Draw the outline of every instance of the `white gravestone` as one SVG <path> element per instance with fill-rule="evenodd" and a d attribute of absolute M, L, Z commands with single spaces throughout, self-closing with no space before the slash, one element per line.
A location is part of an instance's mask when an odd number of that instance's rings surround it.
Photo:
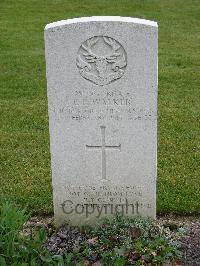
<path fill-rule="evenodd" d="M 90 17 L 71 19 L 48 24 L 45 28 L 45 42 L 48 95 L 49 117 L 54 207 L 56 224 L 69 223 L 74 225 L 91 224 L 103 217 L 119 214 L 133 216 L 138 215 L 156 217 L 156 179 L 157 157 L 157 23 L 152 21 L 122 17 Z"/>

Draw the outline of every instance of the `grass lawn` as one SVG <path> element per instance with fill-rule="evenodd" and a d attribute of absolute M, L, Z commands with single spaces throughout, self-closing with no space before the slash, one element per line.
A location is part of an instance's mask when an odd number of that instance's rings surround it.
<path fill-rule="evenodd" d="M 199 132 L 200 124 L 200 92 L 199 88 L 200 72 L 199 64 L 200 60 L 199 46 L 200 40 L 200 0 L 74 0 L 0 0 L 0 116 L 0 140 L 1 144 L 0 157 L 0 199 L 7 198 L 22 206 L 28 205 L 28 209 L 36 213 L 47 213 L 52 212 L 52 197 L 50 163 L 47 106 L 43 30 L 46 24 L 55 21 L 74 17 L 98 15 L 116 15 L 136 17 L 153 20 L 159 22 L 159 107 L 158 134 L 158 191 L 157 198 L 158 212 L 194 213 L 200 211 L 200 156 L 198 152 L 200 144 Z"/>

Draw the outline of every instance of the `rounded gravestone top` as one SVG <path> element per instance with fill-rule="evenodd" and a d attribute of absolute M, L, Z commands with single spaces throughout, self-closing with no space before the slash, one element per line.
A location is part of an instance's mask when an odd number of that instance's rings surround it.
<path fill-rule="evenodd" d="M 149 20 L 142 19 L 129 17 L 113 16 L 93 16 L 91 17 L 83 17 L 70 19 L 58 21 L 56 22 L 50 23 L 45 26 L 45 30 L 47 30 L 51 28 L 64 26 L 65 25 L 76 23 L 93 22 L 101 22 L 105 21 L 105 22 L 109 21 L 116 22 L 122 22 L 139 24 L 154 27 L 158 27 L 158 26 L 157 22 Z"/>

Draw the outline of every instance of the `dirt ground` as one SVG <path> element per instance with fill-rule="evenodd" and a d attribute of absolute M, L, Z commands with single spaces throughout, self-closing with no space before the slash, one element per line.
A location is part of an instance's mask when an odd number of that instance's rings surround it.
<path fill-rule="evenodd" d="M 183 216 L 168 215 L 164 216 L 157 216 L 157 222 L 163 224 L 168 227 L 172 230 L 181 227 L 186 230 L 186 235 L 181 238 L 182 246 L 184 255 L 183 262 L 179 265 L 190 266 L 200 266 L 200 216 Z M 68 248 L 78 244 L 80 241 L 84 240 L 84 236 L 77 230 L 71 230 L 70 227 L 65 227 L 66 229 L 61 228 L 53 239 L 56 241 L 50 241 L 48 248 L 49 250 L 54 251 L 60 249 L 61 251 Z M 53 217 L 32 217 L 25 226 L 25 230 L 27 234 L 31 227 L 32 228 L 40 227 L 44 227 L 48 228 L 49 234 L 54 231 L 53 221 Z M 67 241 L 63 239 L 63 235 L 67 235 Z"/>

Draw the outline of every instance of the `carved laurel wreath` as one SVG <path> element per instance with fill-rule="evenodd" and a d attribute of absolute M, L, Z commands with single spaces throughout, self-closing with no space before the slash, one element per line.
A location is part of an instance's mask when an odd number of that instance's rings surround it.
<path fill-rule="evenodd" d="M 96 84 L 101 86 L 106 85 L 122 77 L 124 73 L 125 69 L 127 65 L 126 53 L 124 49 L 120 43 L 110 37 L 102 36 L 96 36 L 98 37 L 93 37 L 87 40 L 80 46 L 77 57 L 77 66 L 82 77 Z M 102 55 L 102 50 L 108 51 Z M 101 48 L 99 51 L 99 47 Z"/>

